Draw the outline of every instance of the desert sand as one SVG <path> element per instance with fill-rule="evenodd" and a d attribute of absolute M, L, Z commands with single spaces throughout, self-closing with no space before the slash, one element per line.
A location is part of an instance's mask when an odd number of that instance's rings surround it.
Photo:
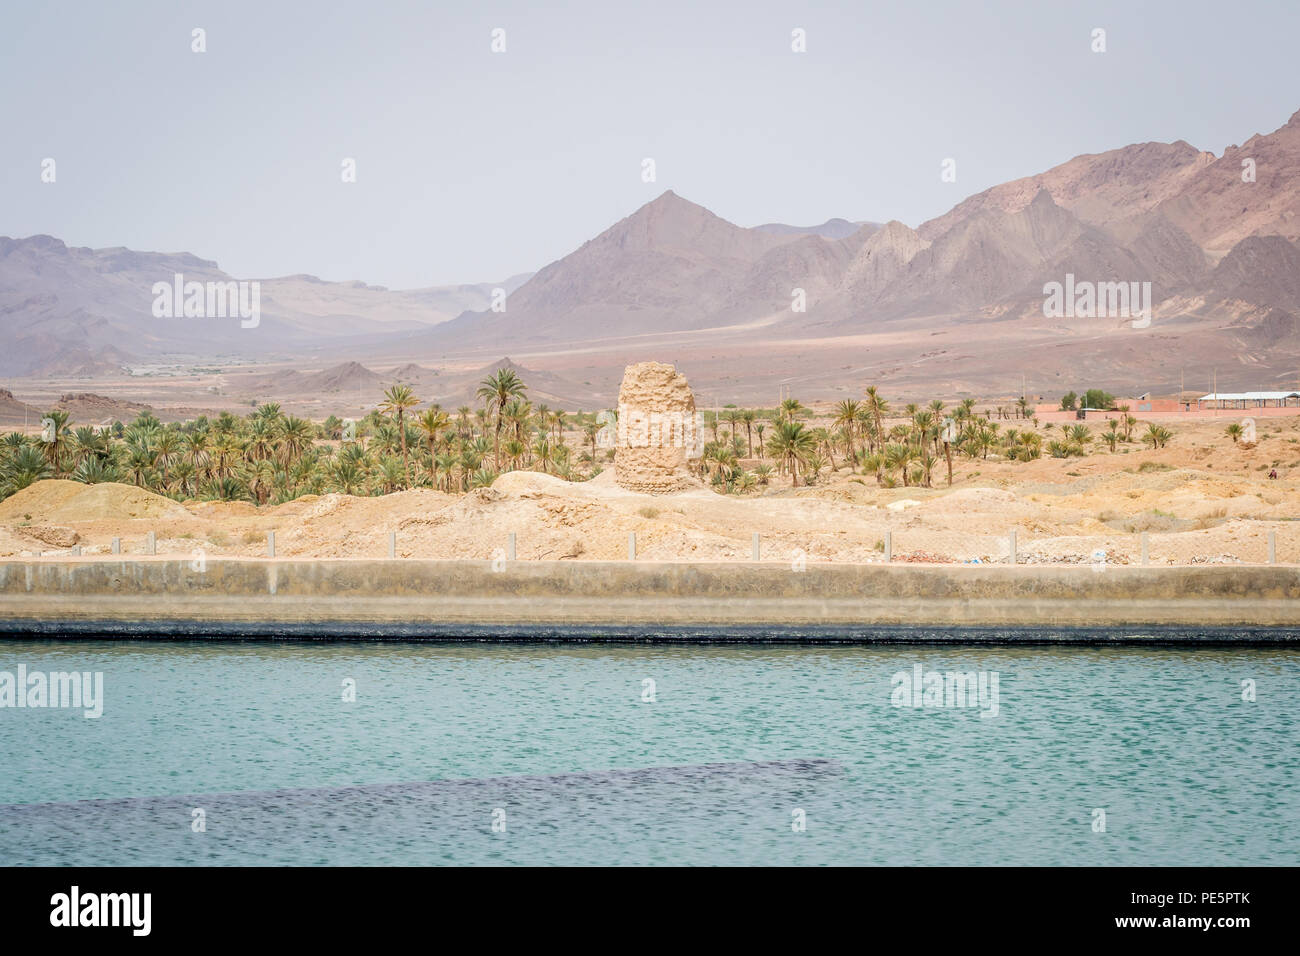
<path fill-rule="evenodd" d="M 1265 563 L 1269 531 L 1275 532 L 1278 562 L 1300 563 L 1300 417 L 1268 421 L 1255 448 L 1234 445 L 1218 422 L 1180 424 L 1173 441 L 1163 449 L 1094 450 L 1088 457 L 1014 462 L 955 459 L 953 487 L 947 488 L 941 465 L 932 488 L 878 487 L 873 476 L 853 475 L 846 466 L 814 487 L 790 488 L 789 479 L 774 475 L 770 486 L 748 496 L 722 495 L 702 486 L 670 494 L 644 494 L 619 487 L 610 468 L 588 482 L 569 482 L 541 472 L 521 471 L 501 475 L 492 486 L 459 497 L 421 488 L 372 498 L 330 494 L 259 508 L 244 502 L 177 502 L 129 485 L 43 480 L 0 503 L 0 557 L 48 557 L 109 555 L 112 538 L 120 537 L 123 555 L 143 555 L 148 531 L 156 534 L 158 555 L 266 556 L 268 531 L 275 531 L 279 557 L 385 558 L 390 534 L 396 532 L 398 557 L 491 559 L 504 556 L 509 534 L 515 533 L 518 560 L 624 560 L 629 532 L 637 533 L 638 559 L 656 561 L 750 561 L 753 532 L 760 533 L 763 561 L 881 562 L 885 531 L 892 532 L 893 561 L 948 563 L 1006 561 L 1009 531 L 1015 530 L 1021 563 L 1088 563 L 1101 550 L 1109 563 L 1138 563 L 1141 532 L 1147 532 L 1151 564 Z M 1274 466 L 1282 477 L 1266 478 Z"/>

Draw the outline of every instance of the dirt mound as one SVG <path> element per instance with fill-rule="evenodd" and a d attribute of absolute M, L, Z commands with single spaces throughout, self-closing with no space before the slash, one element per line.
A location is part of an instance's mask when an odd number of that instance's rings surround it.
<path fill-rule="evenodd" d="M 1009 491 L 991 488 L 969 488 L 954 491 L 928 503 L 925 508 L 927 514 L 962 514 L 975 512 L 1000 511 L 1018 501 L 1017 496 Z"/>
<path fill-rule="evenodd" d="M 18 400 L 8 388 L 0 388 L 0 421 L 7 424 L 28 422 L 38 424 L 42 413 L 37 407 Z"/>
<path fill-rule="evenodd" d="M 89 392 L 63 393 L 55 405 L 56 408 L 67 411 L 74 426 L 78 424 L 106 424 L 113 420 L 128 422 L 134 419 L 142 412 L 153 412 L 151 406 L 139 403 L 119 400 Z"/>
<path fill-rule="evenodd" d="M 24 536 L 57 548 L 70 548 L 77 544 L 80 539 L 76 531 L 66 527 L 50 525 L 21 526 L 15 529 L 19 533 Z"/>
<path fill-rule="evenodd" d="M 559 477 L 539 472 L 523 471 L 502 473 L 491 485 L 494 490 L 508 496 L 533 496 L 537 494 L 568 494 L 575 489 L 575 483 L 567 481 Z"/>
<path fill-rule="evenodd" d="M 67 480 L 45 480 L 33 484 L 0 503 L 0 523 L 29 520 L 43 524 L 61 524 L 109 519 L 168 518 L 189 518 L 191 513 L 178 503 L 134 486 L 117 483 L 105 483 L 89 485 Z"/>

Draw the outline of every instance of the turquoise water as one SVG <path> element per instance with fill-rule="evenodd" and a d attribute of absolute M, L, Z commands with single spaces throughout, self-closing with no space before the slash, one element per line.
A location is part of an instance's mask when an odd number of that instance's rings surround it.
<path fill-rule="evenodd" d="M 383 863 L 1157 864 L 1300 864 L 1300 757 L 1300 655 L 1283 649 L 1224 649 L 701 646 L 144 643 L 87 640 L 0 642 L 0 671 L 103 671 L 104 716 L 86 720 L 80 710 L 0 708 L 0 805 L 0 820 L 0 864 Z M 927 670 L 998 673 L 998 714 L 984 717 L 979 707 L 894 707 L 892 677 L 919 664 Z M 1257 700 L 1242 701 L 1242 680 L 1254 680 Z M 205 811 L 205 832 L 191 829 L 194 808 Z M 344 680 L 355 681 L 357 701 L 343 701 Z M 1094 832 L 1097 809 L 1105 810 L 1105 832 Z M 647 678 L 654 680 L 654 702 L 642 700 Z"/>

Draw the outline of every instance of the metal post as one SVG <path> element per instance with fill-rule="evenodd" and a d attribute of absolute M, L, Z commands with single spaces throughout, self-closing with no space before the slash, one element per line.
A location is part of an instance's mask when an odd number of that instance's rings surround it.
<path fill-rule="evenodd" d="M 633 530 L 628 533 L 628 560 L 634 561 L 636 558 L 636 534 Z"/>
<path fill-rule="evenodd" d="M 156 536 L 154 531 L 149 531 L 147 535 L 146 546 L 146 553 L 149 555 L 156 555 Z"/>
<path fill-rule="evenodd" d="M 1142 531 L 1140 538 L 1141 564 L 1145 566 L 1149 564 L 1149 545 L 1148 534 Z"/>
<path fill-rule="evenodd" d="M 754 532 L 752 536 L 752 560 L 756 562 L 760 561 L 760 535 L 758 532 Z"/>
<path fill-rule="evenodd" d="M 508 545 L 507 554 L 508 560 L 512 561 L 516 560 L 516 532 L 510 532 L 508 538 Z"/>
<path fill-rule="evenodd" d="M 117 537 L 112 538 L 111 553 L 116 555 L 121 553 L 121 539 Z"/>
<path fill-rule="evenodd" d="M 1268 533 L 1268 564 L 1277 564 L 1276 555 L 1276 532 L 1271 530 Z"/>
<path fill-rule="evenodd" d="M 1018 561 L 1016 535 L 1016 531 L 1011 529 L 1009 536 L 1009 557 L 1011 565 L 1016 565 Z"/>
<path fill-rule="evenodd" d="M 892 561 L 892 532 L 887 530 L 884 535 L 884 559 L 887 563 Z"/>
<path fill-rule="evenodd" d="M 275 543 L 275 530 L 267 531 L 267 553 L 269 558 L 274 558 L 276 554 Z"/>
<path fill-rule="evenodd" d="M 388 557 L 391 559 L 395 559 L 396 555 L 396 532 L 390 532 L 388 544 Z"/>

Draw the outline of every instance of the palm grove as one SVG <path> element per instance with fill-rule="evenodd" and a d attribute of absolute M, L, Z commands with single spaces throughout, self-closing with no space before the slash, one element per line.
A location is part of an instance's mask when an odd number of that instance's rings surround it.
<path fill-rule="evenodd" d="M 242 418 L 227 412 L 166 425 L 149 413 L 105 429 L 74 424 L 64 410 L 48 411 L 39 435 L 12 432 L 0 438 L 0 499 L 45 478 L 62 478 L 84 483 L 126 482 L 175 499 L 244 500 L 260 505 L 284 502 L 308 494 L 378 495 L 419 487 L 457 494 L 491 485 L 500 473 L 517 470 L 541 471 L 575 482 L 595 476 L 612 457 L 612 427 L 593 413 L 570 413 L 528 400 L 527 387 L 513 370 L 502 368 L 482 381 L 477 390 L 477 407 L 425 407 L 407 384 L 392 385 L 376 408 L 356 423 L 332 416 L 319 424 L 285 413 L 277 403 L 265 403 Z M 845 399 L 821 417 L 792 397 L 774 409 L 727 408 L 704 415 L 711 437 L 693 466 L 717 491 L 750 494 L 779 479 L 793 486 L 813 485 L 845 469 L 873 477 L 880 486 L 931 486 L 946 452 L 977 459 L 1032 460 L 1042 456 L 1071 457 L 1133 441 L 1137 422 L 1123 407 L 1099 434 L 1080 423 L 1054 432 L 1051 423 L 1040 430 L 1025 398 L 1010 406 L 977 411 L 971 398 L 949 408 L 942 400 L 893 408 L 873 385 L 861 400 Z M 1172 435 L 1154 423 L 1139 437 L 1151 447 L 1161 448 Z M 943 443 L 945 419 L 951 419 L 950 443 Z"/>

